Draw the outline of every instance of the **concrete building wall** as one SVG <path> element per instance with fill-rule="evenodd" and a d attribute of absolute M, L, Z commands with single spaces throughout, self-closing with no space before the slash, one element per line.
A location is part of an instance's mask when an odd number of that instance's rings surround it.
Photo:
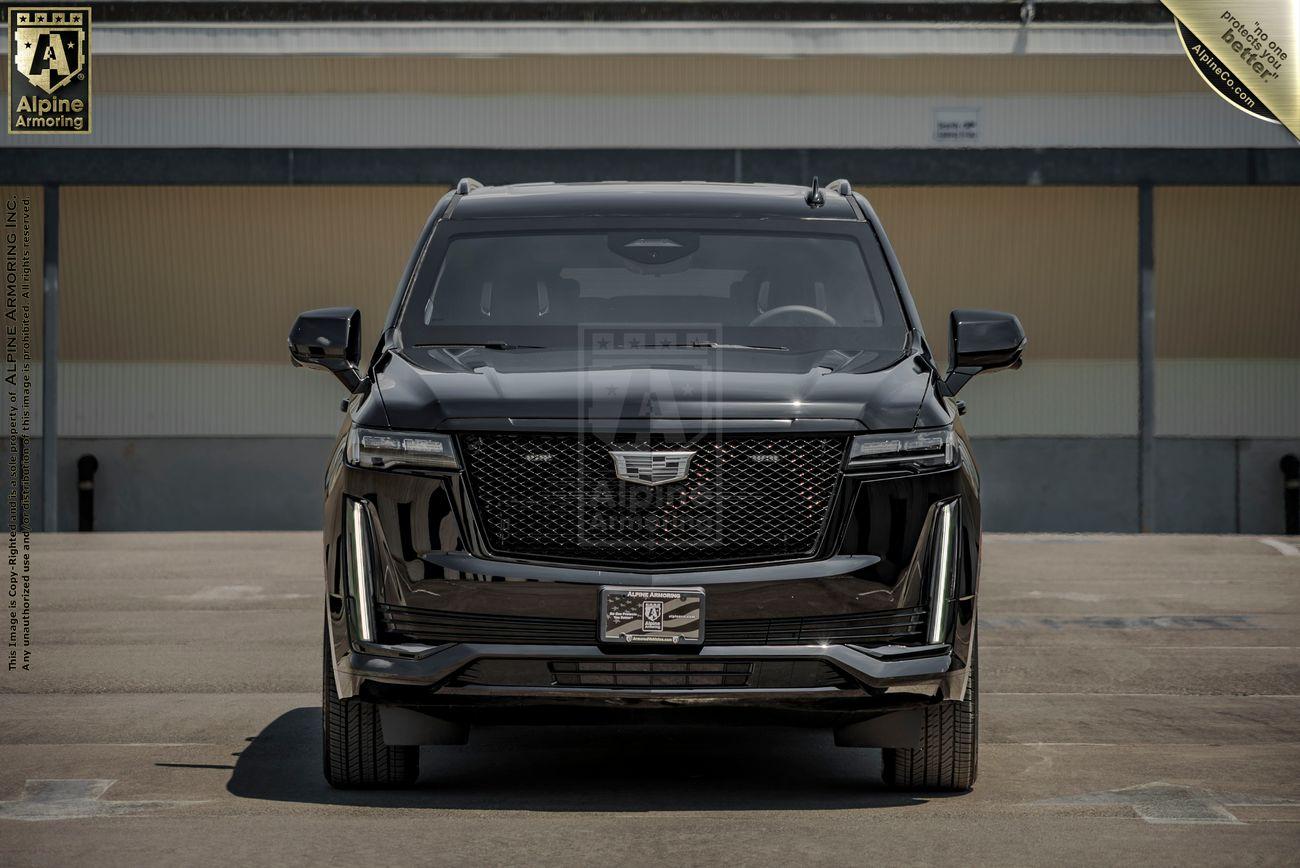
<path fill-rule="evenodd" d="M 1057 437 L 1047 438 L 987 437 L 974 440 L 983 485 L 985 530 L 1010 532 L 1085 531 L 1130 533 L 1138 530 L 1137 439 L 1129 437 Z M 1157 438 L 1155 455 L 1157 496 L 1153 526 L 1158 533 L 1284 533 L 1284 488 L 1278 462 L 1284 454 L 1300 454 L 1300 436 L 1287 438 Z"/>
<path fill-rule="evenodd" d="M 767 56 L 707 54 L 538 54 L 484 56 L 246 56 L 189 54 L 108 55 L 96 67 L 97 91 L 104 94 L 218 93 L 410 93 L 483 95 L 559 93 L 606 94 L 859 93 L 982 95 L 1027 93 L 1202 94 L 1203 85 L 1180 51 L 1168 54 L 1086 56 L 1079 54 L 921 56 L 824 54 L 813 56 Z"/>
<path fill-rule="evenodd" d="M 727 26 L 725 40 L 711 27 L 452 25 L 408 27 L 120 26 L 96 34 L 96 134 L 46 140 L 53 147 L 155 148 L 276 145 L 375 148 L 357 160 L 381 161 L 387 148 L 735 148 L 736 172 L 752 179 L 768 154 L 813 148 L 1057 147 L 1288 148 L 1295 144 L 1277 127 L 1247 120 L 1204 87 L 1167 27 Z M 354 304 L 362 309 L 365 341 L 371 341 L 420 227 L 443 186 L 63 187 L 60 417 L 61 523 L 73 526 L 75 457 L 88 450 L 101 457 L 101 528 L 310 527 L 318 523 L 318 472 L 338 418 L 339 387 L 325 375 L 288 368 L 283 340 L 294 314 L 309 307 Z M 1016 187 L 878 187 L 867 190 L 896 247 L 936 351 L 946 356 L 946 313 L 953 307 L 993 307 L 1018 312 L 1031 338 L 1023 371 L 977 378 L 963 394 L 988 489 L 987 527 L 1010 530 L 1136 530 L 1137 345 L 1137 191 L 1134 187 Z M 1300 187 L 1156 189 L 1158 529 L 1275 532 L 1282 521 L 1276 459 L 1300 441 L 1300 244 Z M 980 119 L 977 142 L 935 141 L 934 111 L 945 107 L 974 110 Z M 210 494 L 197 508 L 187 499 L 186 486 Z M 40 189 L 19 190 L 34 198 L 39 227 Z M 28 143 L 8 136 L 0 150 Z"/>
<path fill-rule="evenodd" d="M 75 460 L 86 451 L 99 457 L 98 522 L 101 529 L 299 528 L 317 525 L 319 475 L 338 415 L 339 388 L 330 377 L 288 367 L 283 338 L 296 312 L 314 306 L 357 304 L 371 340 L 421 223 L 444 189 L 427 187 L 173 188 L 67 188 L 62 199 L 61 523 L 75 527 Z M 1026 367 L 1018 372 L 977 378 L 964 393 L 987 487 L 986 525 L 992 530 L 1133 530 L 1136 524 L 1135 195 L 1130 188 L 881 188 L 867 191 L 892 237 L 936 349 L 945 355 L 946 312 L 957 305 L 1016 310 L 1031 337 Z M 1268 233 L 1300 224 L 1300 189 L 1238 190 L 1214 188 L 1160 191 L 1156 228 L 1159 283 L 1158 530 L 1273 532 L 1281 530 L 1280 455 L 1300 448 L 1300 344 L 1291 339 L 1300 323 L 1297 248 Z M 1228 232 L 1209 214 L 1233 214 Z"/>
<path fill-rule="evenodd" d="M 62 358 L 69 362 L 209 362 L 284 365 L 288 327 L 302 309 L 346 304 L 361 308 L 368 338 L 385 313 L 418 234 L 444 187 L 358 187 L 68 187 L 62 192 L 63 287 Z"/>
<path fill-rule="evenodd" d="M 320 528 L 323 476 L 332 437 L 65 437 L 60 439 L 60 528 L 77 528 L 77 458 L 93 453 L 101 464 L 95 482 L 96 530 L 304 530 Z M 1134 532 L 1137 528 L 1137 441 L 1133 438 L 1107 437 L 976 437 L 975 452 L 984 485 L 984 529 L 999 532 Z M 1158 438 L 1156 458 L 1158 493 L 1155 527 L 1158 532 L 1190 532 L 1278 534 L 1283 532 L 1283 488 L 1277 460 L 1286 453 L 1300 454 L 1300 436 L 1289 439 Z M 34 492 L 33 515 L 40 515 L 42 502 L 38 485 Z M 31 444 L 33 467 L 40 467 L 40 443 Z M 7 485 L 7 467 L 0 467 L 0 485 Z"/>
<path fill-rule="evenodd" d="M 1300 243 L 1300 188 L 1167 187 L 1156 191 L 1155 255 L 1161 272 L 1157 289 L 1162 319 L 1157 332 L 1157 355 L 1162 358 L 1300 358 Z"/>
<path fill-rule="evenodd" d="M 364 332 L 371 341 L 420 227 L 442 187 L 203 188 L 93 188 L 68 188 L 63 192 L 62 433 L 74 436 L 320 436 L 332 429 L 331 379 L 287 367 L 284 339 L 294 315 L 310 307 L 354 304 L 362 308 Z M 1023 371 L 979 378 L 968 387 L 968 428 L 979 436 L 1132 436 L 1136 434 L 1136 195 L 1128 188 L 1018 188 L 886 188 L 867 190 L 892 238 L 936 352 L 946 357 L 947 311 L 960 306 L 1005 309 L 1018 313 L 1031 339 Z M 1300 249 L 1266 233 L 1300 224 L 1300 189 L 1283 187 L 1247 194 L 1230 189 L 1172 189 L 1157 199 L 1159 382 L 1158 433 L 1164 436 L 1285 437 L 1300 432 L 1300 386 L 1300 343 L 1293 340 L 1300 318 Z M 1233 213 L 1230 235 L 1197 215 Z M 1248 264 L 1248 277 L 1240 276 L 1225 248 Z"/>
<path fill-rule="evenodd" d="M 947 311 L 956 307 L 1004 309 L 1018 313 L 1030 338 L 1025 368 L 1013 374 L 976 378 L 963 394 L 972 408 L 966 425 L 977 436 L 1134 436 L 1137 432 L 1137 193 L 1134 188 L 928 188 L 878 188 L 867 191 L 896 249 L 935 351 L 946 360 Z M 1172 437 L 1292 437 L 1300 433 L 1300 246 L 1291 241 L 1300 225 L 1300 187 L 1244 188 L 1158 188 L 1155 203 L 1157 323 L 1157 435 Z"/>
<path fill-rule="evenodd" d="M 735 94 L 615 96 L 572 94 L 490 96 L 344 93 L 320 96 L 293 94 L 211 95 L 108 95 L 97 98 L 94 130 L 79 145 L 60 138 L 53 147 L 229 147 L 470 148 L 488 145 L 536 148 L 832 148 L 849 141 L 860 147 L 883 148 L 941 146 L 1151 148 L 1177 145 L 1202 148 L 1287 147 L 1289 134 L 1270 124 L 1235 124 L 1237 110 L 1212 93 L 1166 96 L 1028 95 L 971 97 L 858 94 L 757 95 Z M 978 134 L 974 141 L 949 142 L 935 137 L 935 113 L 955 109 L 978 114 Z M 160 114 L 169 120 L 165 126 L 150 126 Z"/>
<path fill-rule="evenodd" d="M 327 375 L 289 368 L 283 340 L 295 313 L 310 307 L 356 304 L 371 341 L 420 227 L 443 187 L 149 188 L 84 187 L 62 191 L 61 433 L 62 526 L 75 526 L 75 459 L 85 451 L 98 456 L 100 528 L 313 527 L 318 520 L 317 485 L 330 438 L 337 427 L 339 388 Z M 936 350 L 946 355 L 946 312 L 960 305 L 1017 311 L 1032 339 L 1023 371 L 977 378 L 963 394 L 988 490 L 987 526 L 994 530 L 1133 530 L 1136 524 L 1136 195 L 1131 188 L 880 188 L 867 191 L 892 237 Z M 1300 188 L 1243 189 L 1162 189 L 1157 197 L 1159 494 L 1158 529 L 1275 532 L 1281 525 L 1279 456 L 1300 448 L 1300 295 L 1300 251 L 1281 236 L 1300 223 Z M 196 487 L 210 496 L 190 501 Z"/>
<path fill-rule="evenodd" d="M 618 53 L 617 34 L 605 28 L 585 35 L 593 41 L 578 53 L 539 54 L 543 32 L 498 27 L 498 41 L 478 53 L 468 40 L 439 53 L 331 55 L 331 39 L 364 39 L 363 33 L 315 33 L 316 53 L 302 55 L 287 28 L 214 28 L 197 44 L 185 30 L 133 34 L 119 27 L 97 38 L 95 125 L 92 135 L 49 138 L 52 147 L 343 147 L 670 148 L 966 147 L 1290 147 L 1293 140 L 1277 125 L 1242 122 L 1238 112 L 1207 89 L 1184 58 L 1171 28 L 1133 28 L 1109 35 L 1104 28 L 1058 28 L 1059 46 L 1037 43 L 1053 37 L 1052 30 L 858 27 L 847 23 L 831 28 L 762 29 L 786 49 L 754 42 L 754 54 L 724 53 L 726 35 L 739 47 L 753 34 L 714 34 L 707 50 L 693 52 L 684 29 L 642 28 L 638 53 Z M 935 112 L 956 107 L 979 114 L 978 140 L 944 142 L 934 137 Z M 1133 53 L 1092 53 L 1131 40 Z M 835 49 L 833 42 L 853 30 L 863 38 Z M 144 41 L 176 47 L 164 55 L 147 49 Z M 272 56 L 261 52 L 272 46 L 291 53 Z M 445 39 L 455 27 L 445 27 L 431 39 Z M 24 145 L 6 136 L 0 148 Z"/>

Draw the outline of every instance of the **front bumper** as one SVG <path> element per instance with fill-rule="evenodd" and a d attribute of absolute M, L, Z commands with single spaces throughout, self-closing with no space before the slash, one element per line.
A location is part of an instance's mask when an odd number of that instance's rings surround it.
<path fill-rule="evenodd" d="M 837 714 L 915 707 L 963 694 L 967 665 L 946 645 L 865 648 L 849 645 L 777 646 L 703 646 L 690 655 L 616 652 L 597 646 L 454 644 L 437 647 L 410 645 L 362 645 L 337 661 L 335 669 L 340 695 L 358 695 L 382 704 L 421 709 L 447 717 L 475 718 L 477 713 L 505 707 L 632 708 L 725 708 Z M 694 664 L 717 669 L 721 664 L 822 663 L 836 673 L 837 683 L 827 686 L 670 687 L 565 685 L 562 678 L 550 683 L 466 683 L 464 673 L 489 661 L 522 664 L 532 662 L 608 672 L 625 665 L 645 673 L 660 664 L 671 670 Z"/>
<path fill-rule="evenodd" d="M 858 713 L 926 704 L 963 696 L 973 640 L 979 537 L 978 498 L 968 471 L 957 469 L 893 478 L 847 475 L 818 556 L 801 561 L 684 569 L 637 571 L 495 558 L 485 547 L 460 474 L 418 475 L 376 472 L 343 466 L 329 488 L 325 539 L 330 637 L 339 696 L 359 696 L 389 707 L 422 708 L 443 717 L 504 708 L 511 716 L 521 708 L 616 709 L 733 708 L 752 720 L 758 707 Z M 708 604 L 703 647 L 665 652 L 598 644 L 599 588 L 607 584 L 640 587 L 687 585 L 705 588 Z M 678 670 L 690 662 L 727 666 L 733 662 L 764 674 L 789 662 L 795 670 L 829 672 L 834 678 L 755 679 L 741 687 L 725 676 L 720 683 L 671 687 L 661 680 L 565 678 L 557 662 L 581 672 L 588 663 L 617 674 L 621 663 Z M 935 585 L 931 534 L 939 508 L 961 498 L 959 550 L 948 585 Z M 902 632 L 880 626 L 909 612 L 944 613 L 936 629 Z M 363 546 L 352 546 L 342 519 L 349 503 L 363 504 L 367 518 Z M 513 668 L 530 678 L 466 677 Z M 362 594 L 355 576 L 365 573 L 374 595 Z M 359 561 L 351 555 L 363 550 L 373 557 Z"/>

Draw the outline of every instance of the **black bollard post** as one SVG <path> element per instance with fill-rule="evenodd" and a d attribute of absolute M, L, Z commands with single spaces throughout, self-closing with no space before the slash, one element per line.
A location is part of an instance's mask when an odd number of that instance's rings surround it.
<path fill-rule="evenodd" d="M 1287 454 L 1282 457 L 1280 465 L 1283 475 L 1285 519 L 1286 535 L 1300 535 L 1300 458 L 1293 454 Z"/>
<path fill-rule="evenodd" d="M 94 455 L 87 454 L 82 456 L 77 460 L 78 480 L 78 493 L 79 513 L 78 528 L 80 532 L 89 532 L 94 530 L 94 477 L 98 467 L 98 462 Z"/>

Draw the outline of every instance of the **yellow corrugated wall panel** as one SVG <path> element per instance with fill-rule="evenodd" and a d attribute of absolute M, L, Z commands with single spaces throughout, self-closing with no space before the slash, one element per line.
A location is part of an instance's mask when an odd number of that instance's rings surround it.
<path fill-rule="evenodd" d="M 444 189 L 435 187 L 65 187 L 62 200 L 62 358 L 71 361 L 196 361 L 287 362 L 286 336 L 296 314 L 311 307 L 355 305 L 362 310 L 364 343 L 372 342 L 421 227 Z"/>
<path fill-rule="evenodd" d="M 1157 354 L 1163 358 L 1300 358 L 1300 187 L 1157 188 L 1155 196 L 1155 256 L 1156 260 Z M 1291 402 L 1300 401 L 1300 395 L 1289 395 Z"/>
<path fill-rule="evenodd" d="M 366 345 L 371 342 L 417 234 L 442 188 L 357 186 L 300 188 L 64 188 L 62 196 L 62 358 L 70 363 L 63 389 L 65 429 L 78 434 L 250 434 L 327 433 L 333 426 L 333 384 L 321 374 L 288 371 L 285 336 L 295 314 L 309 307 L 355 304 L 363 309 Z M 896 248 L 937 353 L 946 356 L 946 316 L 956 306 L 1012 310 L 1021 317 L 1031 340 L 1024 371 L 977 378 L 963 394 L 972 407 L 966 423 L 977 435 L 1132 435 L 1136 430 L 1136 191 L 1132 188 L 908 188 L 868 189 Z M 1159 433 L 1177 436 L 1282 436 L 1297 426 L 1295 385 L 1300 264 L 1296 244 L 1297 189 L 1158 190 L 1156 207 L 1158 333 L 1160 341 Z M 39 227 L 39 188 L 32 192 Z M 1224 408 L 1217 418 L 1204 407 Z"/>
<path fill-rule="evenodd" d="M 1136 351 L 1137 194 L 1133 188 L 1029 187 L 933 187 L 925 188 L 874 188 L 866 191 L 894 247 L 934 349 L 946 359 L 947 315 L 952 308 L 963 307 L 1007 310 L 1019 316 L 1031 341 L 1025 359 L 1134 359 Z"/>

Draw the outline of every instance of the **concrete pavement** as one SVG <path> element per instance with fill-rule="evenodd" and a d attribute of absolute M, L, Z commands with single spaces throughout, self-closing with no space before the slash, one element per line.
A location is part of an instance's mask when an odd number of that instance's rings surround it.
<path fill-rule="evenodd" d="M 328 789 L 319 773 L 320 553 L 316 534 L 60 534 L 36 538 L 32 673 L 0 673 L 0 865 L 301 864 L 332 859 L 392 864 L 852 864 L 894 862 L 1233 864 L 1294 862 L 1300 836 L 1300 560 L 1253 537 L 988 536 L 981 603 L 982 727 L 980 779 L 973 794 L 940 798 L 895 794 L 880 788 L 878 751 L 833 748 L 828 733 L 776 728 L 482 728 L 465 747 L 425 748 L 422 787 L 412 792 L 340 793 Z"/>

